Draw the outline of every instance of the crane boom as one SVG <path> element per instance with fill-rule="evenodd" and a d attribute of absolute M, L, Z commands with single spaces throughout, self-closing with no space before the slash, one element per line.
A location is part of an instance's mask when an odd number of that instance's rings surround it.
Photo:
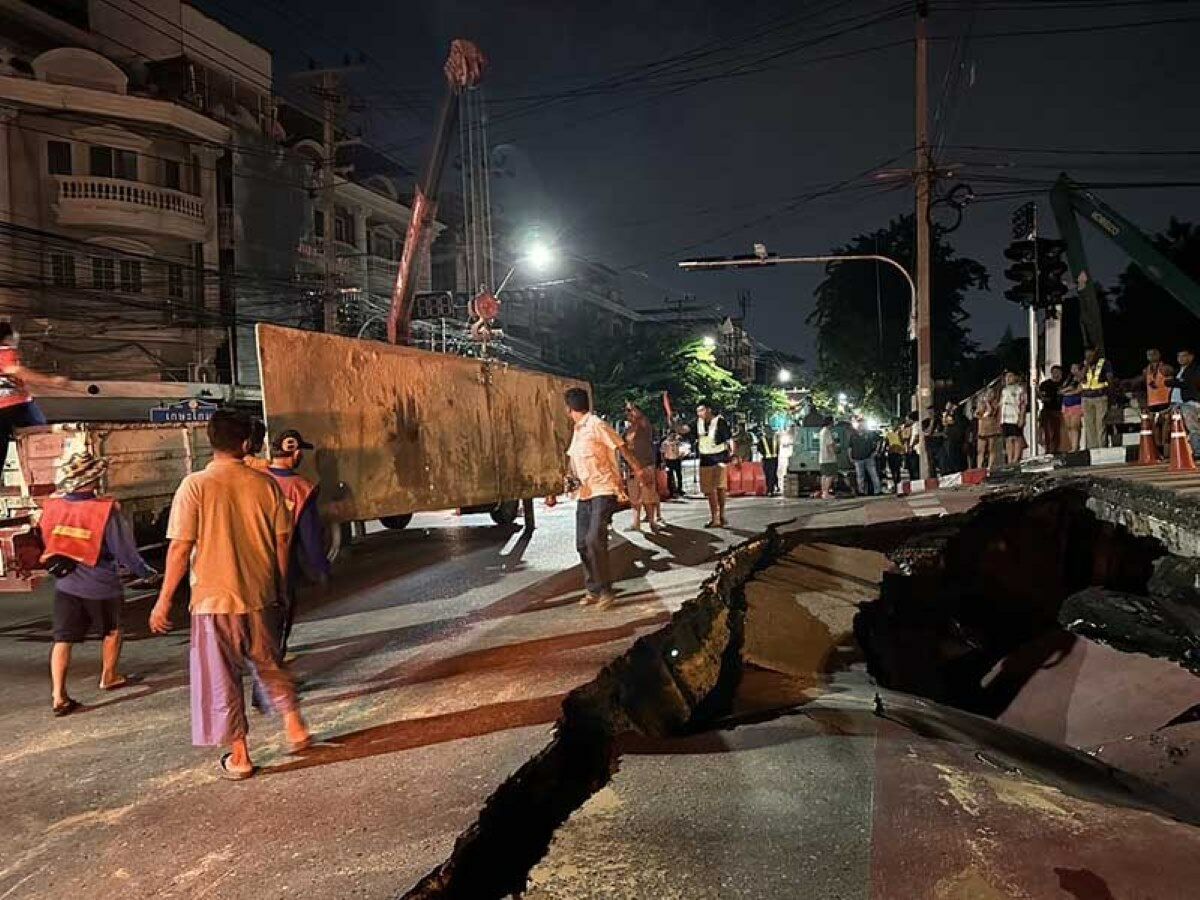
<path fill-rule="evenodd" d="M 388 339 L 390 343 L 407 343 L 419 263 L 430 237 L 437 209 L 439 185 L 458 116 L 460 95 L 464 91 L 479 84 L 486 66 L 486 59 L 481 50 L 471 41 L 456 38 L 452 43 L 444 69 L 447 85 L 427 165 L 420 182 L 417 186 L 387 320 Z"/>
<path fill-rule="evenodd" d="M 1132 223 L 1095 195 L 1063 173 L 1055 182 L 1050 195 L 1051 206 L 1062 238 L 1067 246 L 1067 260 L 1081 300 L 1081 326 L 1085 345 L 1103 347 L 1103 330 L 1099 296 L 1090 273 L 1076 214 L 1093 224 L 1097 229 L 1126 253 L 1152 281 L 1168 292 L 1193 314 L 1200 317 L 1200 286 L 1173 263 Z"/>

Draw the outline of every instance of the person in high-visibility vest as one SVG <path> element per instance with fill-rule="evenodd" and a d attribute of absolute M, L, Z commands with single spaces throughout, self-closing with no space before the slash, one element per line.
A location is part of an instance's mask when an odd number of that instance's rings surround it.
<path fill-rule="evenodd" d="M 121 614 L 125 594 L 117 565 L 122 565 L 138 579 L 149 580 L 158 575 L 140 556 L 129 525 L 114 499 L 96 493 L 108 462 L 84 450 L 71 455 L 60 468 L 59 493 L 45 501 L 39 522 L 44 548 L 41 560 L 56 579 L 53 612 L 53 641 L 50 664 L 52 687 L 52 713 L 61 717 L 78 709 L 80 704 L 68 695 L 66 683 L 73 645 L 84 641 L 90 632 L 102 638 L 100 689 L 112 690 L 128 686 L 137 679 L 119 673 L 119 660 L 122 641 Z"/>
<path fill-rule="evenodd" d="M 1174 367 L 1162 360 L 1161 352 L 1154 347 L 1146 351 L 1147 365 L 1142 373 L 1146 398 L 1146 410 L 1152 415 L 1154 438 L 1160 458 L 1166 459 L 1169 451 L 1170 414 L 1171 402 L 1171 387 L 1168 382 L 1174 374 Z"/>
<path fill-rule="evenodd" d="M 1114 377 L 1111 365 L 1107 362 L 1099 348 L 1092 347 L 1085 350 L 1084 376 L 1080 386 L 1082 396 L 1084 449 L 1098 449 L 1104 447 L 1105 421 L 1108 410 L 1110 387 Z"/>
<path fill-rule="evenodd" d="M 727 467 L 731 459 L 732 432 L 722 416 L 716 413 L 708 402 L 697 405 L 697 428 L 700 483 L 701 490 L 708 500 L 710 511 L 710 519 L 705 528 L 727 527 L 725 511 L 728 482 Z"/>
<path fill-rule="evenodd" d="M 755 431 L 755 441 L 762 463 L 767 496 L 774 496 L 778 494 L 778 437 L 771 425 L 763 425 Z"/>

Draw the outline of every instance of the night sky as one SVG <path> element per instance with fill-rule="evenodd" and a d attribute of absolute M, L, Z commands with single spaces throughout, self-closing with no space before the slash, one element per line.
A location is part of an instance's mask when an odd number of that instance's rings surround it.
<path fill-rule="evenodd" d="M 733 312 L 738 290 L 751 290 L 750 327 L 757 337 L 778 348 L 813 357 L 812 334 L 804 323 L 821 270 L 797 267 L 742 274 L 683 274 L 673 264 L 683 256 L 748 252 L 754 240 L 787 254 L 821 253 L 912 208 L 910 181 L 859 177 L 888 160 L 892 171 L 913 164 L 913 5 L 875 2 L 768 3 L 670 0 L 586 4 L 530 2 L 263 0 L 244 4 L 201 2 L 197 5 L 275 51 L 277 80 L 312 58 L 325 65 L 364 50 L 369 65 L 351 78 L 367 140 L 419 170 L 432 128 L 446 48 L 453 37 L 472 37 L 491 59 L 486 82 L 494 145 L 507 145 L 497 196 L 511 221 L 539 225 L 572 252 L 629 272 L 627 295 L 635 306 L 650 306 L 686 291 Z M 1028 187 L 1026 180 L 1049 181 L 1063 168 L 1082 181 L 1200 181 L 1200 152 L 1181 156 L 1018 152 L 1014 148 L 1111 151 L 1200 149 L 1200 3 L 1109 0 L 949 0 L 931 5 L 930 106 L 940 112 L 938 161 L 979 194 Z M 1001 297 L 1009 215 L 1024 197 L 972 205 L 952 240 L 959 252 L 980 259 L 992 273 L 993 290 L 968 299 L 975 340 L 989 347 L 1010 323 L 1021 334 L 1024 315 Z M 1200 221 L 1200 189 L 1096 189 L 1098 193 L 1148 232 L 1164 228 L 1170 215 Z M 1089 231 L 1089 252 L 1100 280 L 1110 282 L 1126 261 Z M 849 184 L 806 202 L 803 197 L 849 180 Z M 1169 19 L 1177 21 L 1137 28 L 1109 26 Z M 1067 29 L 1074 33 L 1004 35 Z M 1048 203 L 1041 212 L 1051 233 Z"/>

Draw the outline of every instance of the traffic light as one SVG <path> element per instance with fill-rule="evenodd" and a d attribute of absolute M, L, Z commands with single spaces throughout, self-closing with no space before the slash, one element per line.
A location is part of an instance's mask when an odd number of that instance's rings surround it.
<path fill-rule="evenodd" d="M 1026 308 L 1033 307 L 1044 309 L 1052 308 L 1062 303 L 1067 291 L 1063 279 L 1068 267 L 1063 257 L 1066 246 L 1064 241 L 1041 238 L 1034 240 L 1020 240 L 1012 242 L 1004 252 L 1005 257 L 1015 263 L 1004 271 L 1005 277 L 1014 282 L 1014 286 L 1005 292 L 1005 298 Z"/>
<path fill-rule="evenodd" d="M 1060 240 L 1038 239 L 1038 272 L 1040 285 L 1039 300 L 1041 308 L 1050 309 L 1062 303 L 1068 291 L 1064 278 L 1068 269 L 1067 263 L 1063 256 L 1066 250 L 1066 243 Z"/>
<path fill-rule="evenodd" d="M 1004 252 L 1004 256 L 1015 264 L 1004 271 L 1005 277 L 1014 282 L 1014 286 L 1004 292 L 1007 299 L 1025 308 L 1034 306 L 1037 298 L 1036 293 L 1037 274 L 1035 262 L 1036 247 L 1032 240 L 1019 240 L 1012 242 Z"/>

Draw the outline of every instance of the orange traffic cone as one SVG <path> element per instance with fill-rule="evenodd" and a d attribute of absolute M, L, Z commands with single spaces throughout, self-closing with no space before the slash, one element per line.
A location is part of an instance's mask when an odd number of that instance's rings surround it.
<path fill-rule="evenodd" d="M 1194 460 L 1181 413 L 1176 409 L 1172 413 L 1171 448 L 1170 453 L 1170 471 L 1193 471 L 1197 468 Z"/>
<path fill-rule="evenodd" d="M 1158 463 L 1158 451 L 1154 438 L 1152 422 L 1153 418 L 1151 413 L 1143 411 L 1141 415 L 1141 424 L 1139 450 L 1137 465 L 1153 465 Z"/>

